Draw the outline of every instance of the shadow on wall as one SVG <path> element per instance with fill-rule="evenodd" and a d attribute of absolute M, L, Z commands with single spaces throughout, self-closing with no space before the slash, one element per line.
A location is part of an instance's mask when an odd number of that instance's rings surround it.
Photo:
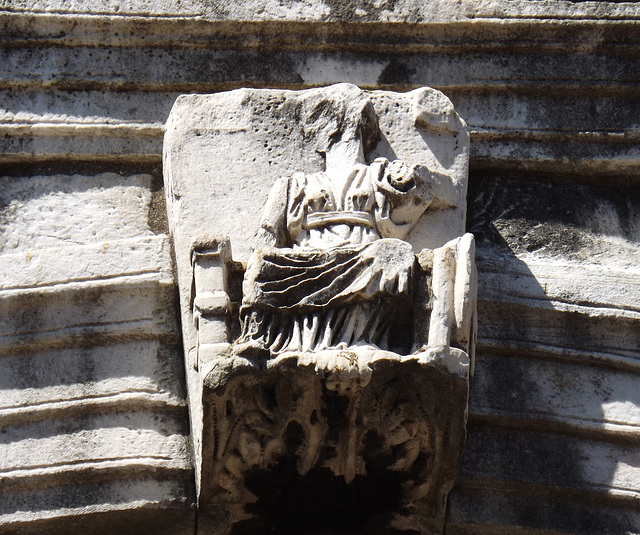
<path fill-rule="evenodd" d="M 616 251 L 606 239 L 612 238 L 633 244 L 634 251 L 640 241 L 640 191 L 637 187 L 619 188 L 602 187 L 568 182 L 539 181 L 529 176 L 508 177 L 479 174 L 470 182 L 468 231 L 473 232 L 479 244 L 506 255 L 531 253 L 544 258 L 560 260 L 573 260 L 600 263 L 617 260 L 622 251 Z"/>
<path fill-rule="evenodd" d="M 531 177 L 474 176 L 470 182 L 468 229 L 475 234 L 478 246 L 479 292 L 479 326 L 476 371 L 471 383 L 468 434 L 458 484 L 450 496 L 447 534 L 503 533 L 512 526 L 548 532 L 599 535 L 603 533 L 635 533 L 640 531 L 640 512 L 627 500 L 639 490 L 640 449 L 637 445 L 637 427 L 640 423 L 640 390 L 638 386 L 640 343 L 636 318 L 619 309 L 633 309 L 625 302 L 599 313 L 589 312 L 599 307 L 598 300 L 613 299 L 602 281 L 578 280 L 572 273 L 585 264 L 603 277 L 611 268 L 622 270 L 639 254 L 640 230 L 640 191 L 589 186 L 575 183 L 541 182 Z M 563 283 L 552 288 L 544 275 L 546 266 L 560 266 L 558 277 Z"/>

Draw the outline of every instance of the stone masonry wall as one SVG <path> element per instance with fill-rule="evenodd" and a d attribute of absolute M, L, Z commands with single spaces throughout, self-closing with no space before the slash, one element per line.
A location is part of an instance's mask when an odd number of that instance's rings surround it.
<path fill-rule="evenodd" d="M 367 88 L 406 90 L 427 84 L 444 92 L 470 126 L 472 147 L 467 227 L 478 240 L 479 294 L 478 355 L 471 391 L 467 440 L 458 482 L 449 499 L 447 535 L 570 533 L 584 535 L 640 533 L 640 148 L 640 3 L 548 0 L 316 1 L 63 1 L 0 0 L 0 533 L 194 533 L 194 494 L 175 283 L 163 204 L 161 161 L 163 125 L 178 94 L 215 92 L 246 86 L 297 89 L 345 81 Z"/>

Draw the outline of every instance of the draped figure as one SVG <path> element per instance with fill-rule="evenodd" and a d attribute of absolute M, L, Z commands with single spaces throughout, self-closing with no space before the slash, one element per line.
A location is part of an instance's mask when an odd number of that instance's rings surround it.
<path fill-rule="evenodd" d="M 254 251 L 249 260 L 243 284 L 243 298 L 240 314 L 242 333 L 236 344 L 236 353 L 260 353 L 274 355 L 287 352 L 311 352 L 360 346 L 389 349 L 389 331 L 399 308 L 411 305 L 412 274 L 415 258 L 411 246 L 403 240 L 432 201 L 428 169 L 420 166 L 411 168 L 399 160 L 389 162 L 386 158 L 378 158 L 369 164 L 359 161 L 351 165 L 328 166 L 327 171 L 310 174 L 299 173 L 278 180 L 272 188 L 264 212 Z"/>

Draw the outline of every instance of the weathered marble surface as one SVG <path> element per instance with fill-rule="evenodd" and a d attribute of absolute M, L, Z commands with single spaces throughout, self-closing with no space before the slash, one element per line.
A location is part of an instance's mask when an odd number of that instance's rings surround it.
<path fill-rule="evenodd" d="M 450 498 L 450 529 L 453 534 L 486 532 L 488 523 L 495 534 L 516 522 L 526 532 L 574 533 L 637 532 L 640 520 L 635 505 L 640 495 L 640 477 L 637 472 L 639 424 L 638 375 L 640 371 L 639 298 L 637 188 L 605 183 L 585 184 L 543 180 L 543 176 L 523 178 L 496 173 L 479 177 L 470 190 L 469 226 L 478 238 L 479 312 L 482 318 L 475 378 L 470 394 L 470 426 L 458 487 Z M 549 498 L 535 492 L 533 488 L 555 489 Z M 477 513 L 478 508 L 492 511 L 487 516 Z"/>
<path fill-rule="evenodd" d="M 166 529 L 166 519 L 172 519 L 171 533 L 188 532 L 191 518 L 189 489 L 192 471 L 189 458 L 186 406 L 173 301 L 173 282 L 168 238 L 152 233 L 148 223 L 152 197 L 152 176 L 103 173 L 95 175 L 3 177 L 0 198 L 0 510 L 0 533 L 29 533 L 40 530 L 59 533 L 100 532 L 126 523 L 128 530 Z"/>
<path fill-rule="evenodd" d="M 290 3 L 290 7 L 263 1 L 264 11 L 255 10 L 255 2 L 234 2 L 232 8 L 242 21 L 214 9 L 230 3 L 190 4 L 184 13 L 174 3 L 160 2 L 92 3 L 10 1 L 0 7 L 0 109 L 0 158 L 4 172 L 23 177 L 82 174 L 87 161 L 97 162 L 101 170 L 127 174 L 159 172 L 164 123 L 179 92 L 212 92 L 246 86 L 301 88 L 302 84 L 354 82 L 370 88 L 433 86 L 444 91 L 471 129 L 471 185 L 479 184 L 473 195 L 485 200 L 498 188 L 524 197 L 517 184 L 532 184 L 528 222 L 505 221 L 498 206 L 492 217 L 504 233 L 499 251 L 479 245 L 481 325 L 476 387 L 470 392 L 471 434 L 477 427 L 498 437 L 493 442 L 469 440 L 471 469 L 488 443 L 495 447 L 494 463 L 483 472 L 466 471 L 450 501 L 449 530 L 457 535 L 522 532 L 591 534 L 640 532 L 636 500 L 612 491 L 614 476 L 597 478 L 597 485 L 581 486 L 586 466 L 575 464 L 555 483 L 552 475 L 532 482 L 555 454 L 566 464 L 572 445 L 595 435 L 609 450 L 610 474 L 633 465 L 627 454 L 638 451 L 634 389 L 640 352 L 637 317 L 633 315 L 638 276 L 632 265 L 634 242 L 613 225 L 601 232 L 556 224 L 557 234 L 535 213 L 543 208 L 535 193 L 562 184 L 545 202 L 565 204 L 564 211 L 589 219 L 591 212 L 581 198 L 583 184 L 607 186 L 613 192 L 633 191 L 638 185 L 638 2 L 506 1 L 484 2 L 431 2 L 412 6 L 425 16 L 415 24 L 344 24 L 302 22 L 301 17 L 327 4 Z M 118 313 L 128 321 L 139 302 L 155 303 L 156 281 L 144 290 L 110 289 L 95 307 L 80 306 L 78 297 L 47 294 L 36 308 L 72 308 L 94 344 L 115 329 L 131 337 L 149 329 L 176 333 L 148 320 L 118 322 Z M 520 471 L 515 476 L 512 443 L 501 430 L 506 428 L 533 441 L 543 431 L 556 440 L 544 440 L 549 447 L 521 451 Z M 56 330 L 40 331 L 37 320 L 28 334 L 11 330 L 6 343 L 58 345 Z M 514 256 L 504 245 L 510 242 L 521 252 L 541 241 L 520 242 L 513 233 L 549 236 L 555 245 L 542 256 Z M 369 18 L 410 16 L 403 3 L 363 12 L 327 10 L 331 16 Z M 1 272 L 13 274 L 20 285 L 29 284 L 21 252 Z M 64 517 L 63 523 L 74 533 L 103 524 Z M 148 245 L 117 249 L 110 240 L 110 255 L 142 254 Z M 80 273 L 39 253 L 34 258 L 77 277 Z M 97 242 L 92 270 L 110 269 Z M 25 490 L 26 501 L 45 503 L 56 490 L 47 495 Z M 597 255 L 589 255 L 583 236 L 598 243 Z M 480 178 L 506 176 L 511 179 L 493 186 Z M 76 257 L 77 248 L 48 252 Z M 94 303 L 94 291 L 81 291 L 84 301 Z M 624 485 L 637 493 L 639 484 L 631 477 Z M 617 201 L 605 211 L 626 211 Z M 147 265 L 166 262 L 162 253 Z M 574 370 L 578 385 L 562 370 Z M 122 169 L 129 162 L 137 166 L 134 172 Z M 570 261 L 560 251 L 573 249 Z M 538 404 L 551 412 L 533 412 Z M 47 528 L 31 522 L 33 531 Z M 593 195 L 610 198 L 602 189 Z"/>
<path fill-rule="evenodd" d="M 473 165 L 575 174 L 584 180 L 595 173 L 634 178 L 638 156 L 636 87 L 638 75 L 636 34 L 640 7 L 637 2 L 493 1 L 489 2 L 369 3 L 294 2 L 290 4 L 250 1 L 228 3 L 172 2 L 107 3 L 7 2 L 0 8 L 2 47 L 0 51 L 1 102 L 7 102 L 0 125 L 2 161 L 19 161 L 25 158 L 118 159 L 157 162 L 161 152 L 162 128 L 177 93 L 219 91 L 243 86 L 299 88 L 345 81 L 371 88 L 432 86 L 444 91 L 470 126 L 473 141 L 471 156 Z"/>
<path fill-rule="evenodd" d="M 321 486 L 309 492 L 306 510 L 312 515 L 336 507 L 335 489 L 342 488 L 356 509 L 368 509 L 357 497 L 363 485 L 382 495 L 397 487 L 396 505 L 386 499 L 362 520 L 367 525 L 432 533 L 442 533 L 447 493 L 453 483 L 464 434 L 468 384 L 474 348 L 475 276 L 473 237 L 463 234 L 469 134 L 447 98 L 433 89 L 422 88 L 409 93 L 365 92 L 348 83 L 308 91 L 241 90 L 213 95 L 180 97 L 171 113 L 165 138 L 164 160 L 168 218 L 176 250 L 199 501 L 199 531 L 227 534 L 239 529 L 292 530 L 301 505 L 281 505 L 283 518 L 276 521 L 262 502 L 298 483 Z M 270 489 L 256 480 L 276 477 L 282 481 Z M 324 527 L 337 530 L 341 523 L 334 519 Z M 245 270 L 241 295 L 237 280 Z"/>
<path fill-rule="evenodd" d="M 402 22 L 406 23 L 447 22 L 478 19 L 540 18 L 595 19 L 603 17 L 637 19 L 640 15 L 638 7 L 631 2 L 591 2 L 585 5 L 577 5 L 560 0 L 541 2 L 532 2 L 525 0 L 465 0 L 458 2 L 451 0 L 442 0 L 423 5 L 407 0 L 373 3 L 361 0 L 346 2 L 296 0 L 283 5 L 275 0 L 243 0 L 235 2 L 212 3 L 201 0 L 184 0 L 178 3 L 168 0 L 159 1 L 137 0 L 123 4 L 117 0 L 98 2 L 94 0 L 45 0 L 7 0 L 2 7 L 13 11 L 31 13 L 82 14 L 132 16 L 198 17 L 207 20 L 253 21 L 356 22 Z"/>
<path fill-rule="evenodd" d="M 167 126 L 164 166 L 165 174 L 173 177 L 166 194 L 174 201 L 168 206 L 171 225 L 180 220 L 180 227 L 173 228 L 179 262 L 189 258 L 189 249 L 199 234 L 215 232 L 216 236 L 227 236 L 231 240 L 234 260 L 247 261 L 269 191 L 276 179 L 297 172 L 303 161 L 307 172 L 321 171 L 325 161 L 314 147 L 305 143 L 293 112 L 295 108 L 285 100 L 288 93 L 245 89 L 213 95 L 183 95 L 176 101 L 172 118 Z M 369 95 L 380 114 L 381 140 L 366 158 L 372 160 L 379 156 L 402 159 L 410 165 L 422 164 L 452 177 L 451 181 L 434 184 L 434 191 L 451 209 L 429 211 L 418 223 L 407 238 L 417 251 L 424 247 L 435 248 L 464 233 L 465 217 L 465 193 L 463 182 L 467 172 L 468 146 L 462 138 L 457 148 L 449 152 L 448 144 L 454 145 L 458 127 L 455 123 L 449 130 L 445 118 L 441 127 L 421 132 L 412 125 L 422 104 L 418 101 L 422 94 L 416 91 L 391 98 L 387 92 L 373 92 Z M 202 195 L 181 199 L 185 188 L 202 190 Z M 448 114 L 455 113 L 447 98 L 434 91 L 434 98 L 442 99 Z M 211 150 L 211 136 L 215 137 L 216 151 Z"/>

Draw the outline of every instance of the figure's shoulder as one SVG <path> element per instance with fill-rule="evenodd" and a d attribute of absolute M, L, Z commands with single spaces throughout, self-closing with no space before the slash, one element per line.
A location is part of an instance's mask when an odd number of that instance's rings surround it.
<path fill-rule="evenodd" d="M 271 191 L 278 191 L 285 192 L 291 189 L 291 188 L 304 187 L 304 174 L 295 172 L 291 175 L 285 175 L 280 177 L 275 180 L 271 188 Z"/>
<path fill-rule="evenodd" d="M 302 172 L 294 172 L 296 173 L 282 176 L 275 180 L 271 189 L 271 195 L 283 199 L 288 196 L 290 199 L 297 198 L 307 189 L 310 184 L 314 184 L 318 179 L 313 177 L 318 173 L 309 175 Z"/>
<path fill-rule="evenodd" d="M 312 187 L 316 185 L 325 183 L 327 179 L 327 174 L 322 171 L 311 173 L 297 172 L 293 174 L 288 178 L 290 186 L 295 189 L 299 189 L 303 188 Z"/>
<path fill-rule="evenodd" d="M 303 172 L 294 172 L 293 174 L 281 176 L 274 182 L 274 185 L 279 184 L 298 184 L 303 183 L 307 181 L 308 177 L 313 176 L 313 174 L 310 175 Z"/>

